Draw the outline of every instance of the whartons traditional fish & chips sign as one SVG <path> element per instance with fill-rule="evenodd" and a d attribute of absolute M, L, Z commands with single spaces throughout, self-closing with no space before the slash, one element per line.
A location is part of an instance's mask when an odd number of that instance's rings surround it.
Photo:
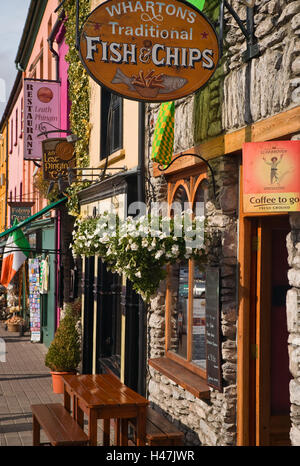
<path fill-rule="evenodd" d="M 142 0 L 138 1 L 126 1 L 110 0 L 99 5 L 88 17 L 82 29 L 80 39 L 80 58 L 91 77 L 97 82 L 117 94 L 129 99 L 147 102 L 161 102 L 179 99 L 195 92 L 206 84 L 216 70 L 219 58 L 218 37 L 211 23 L 197 8 L 182 0 L 167 2 Z"/>

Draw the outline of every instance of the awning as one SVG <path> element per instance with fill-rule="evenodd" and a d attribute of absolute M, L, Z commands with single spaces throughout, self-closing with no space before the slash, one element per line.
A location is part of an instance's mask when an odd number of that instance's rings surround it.
<path fill-rule="evenodd" d="M 61 204 L 67 201 L 67 197 L 63 197 L 57 201 L 50 204 L 38 212 L 34 214 L 18 224 L 8 229 L 1 233 L 0 234 L 0 238 L 4 238 L 3 237 L 8 235 L 19 228 L 21 228 L 26 225 L 38 218 L 42 216 L 49 211 L 55 208 Z"/>

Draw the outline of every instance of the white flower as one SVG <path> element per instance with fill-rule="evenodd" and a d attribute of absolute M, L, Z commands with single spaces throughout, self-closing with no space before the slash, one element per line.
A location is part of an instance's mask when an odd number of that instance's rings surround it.
<path fill-rule="evenodd" d="M 135 276 L 138 278 L 141 278 L 142 276 L 140 271 L 139 270 L 136 274 L 135 272 Z"/>
<path fill-rule="evenodd" d="M 179 253 L 179 246 L 177 245 L 173 245 L 171 249 L 172 254 L 174 255 L 178 255 Z"/>
<path fill-rule="evenodd" d="M 160 250 L 158 250 L 155 255 L 155 259 L 160 259 L 161 257 L 164 253 L 164 251 Z"/>
<path fill-rule="evenodd" d="M 134 244 L 131 244 L 131 250 L 136 251 L 138 250 L 138 245 L 136 243 L 132 243 Z"/>

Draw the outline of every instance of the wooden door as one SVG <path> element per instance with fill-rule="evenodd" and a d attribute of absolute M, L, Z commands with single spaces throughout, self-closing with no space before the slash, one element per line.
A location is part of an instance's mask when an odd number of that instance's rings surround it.
<path fill-rule="evenodd" d="M 250 426 L 250 445 L 289 445 L 290 415 L 289 381 L 291 377 L 289 372 L 288 337 L 286 311 L 286 293 L 289 288 L 287 274 L 288 270 L 286 240 L 290 228 L 287 216 L 253 218 L 252 225 L 251 282 L 250 305 L 250 398 Z"/>

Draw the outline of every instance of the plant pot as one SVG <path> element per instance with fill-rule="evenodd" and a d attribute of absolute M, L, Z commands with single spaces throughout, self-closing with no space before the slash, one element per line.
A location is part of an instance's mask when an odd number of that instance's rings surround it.
<path fill-rule="evenodd" d="M 62 377 L 62 376 L 72 374 L 76 374 L 76 371 L 67 371 L 65 372 L 51 371 L 52 379 L 52 384 L 53 392 L 57 394 L 63 394 L 64 392 L 64 383 Z"/>
<path fill-rule="evenodd" d="M 8 323 L 7 326 L 7 330 L 10 332 L 19 332 L 20 330 L 20 324 L 18 324 Z"/>

